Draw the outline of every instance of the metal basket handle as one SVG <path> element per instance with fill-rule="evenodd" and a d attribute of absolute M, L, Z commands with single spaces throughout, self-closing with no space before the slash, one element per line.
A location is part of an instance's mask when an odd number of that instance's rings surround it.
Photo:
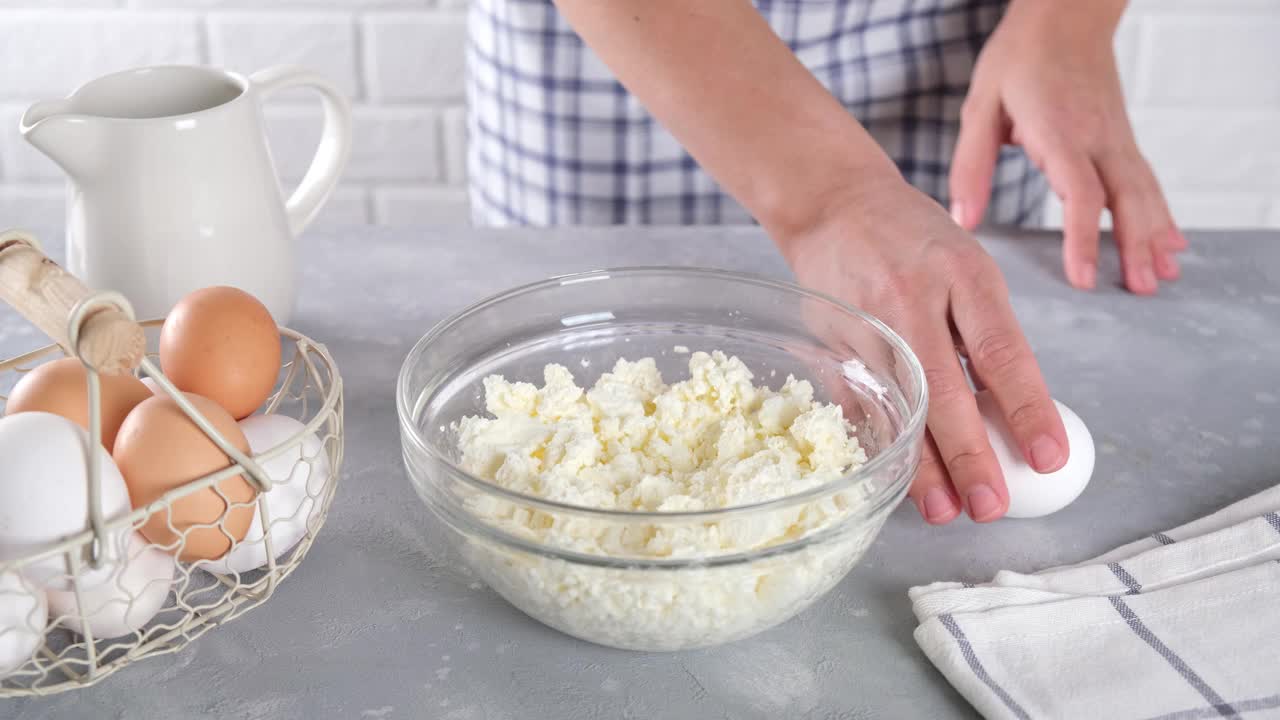
<path fill-rule="evenodd" d="M 17 230 L 0 231 L 0 299 L 9 304 L 61 347 L 70 356 L 77 357 L 88 366 L 104 374 L 122 374 L 132 372 L 143 360 L 146 350 L 146 338 L 143 330 L 123 309 L 103 304 L 97 307 L 77 309 L 92 297 L 92 292 L 77 278 L 64 270 L 45 255 L 32 234 Z"/>
<path fill-rule="evenodd" d="M 33 235 L 15 229 L 0 233 L 0 299 L 7 302 L 85 366 L 89 404 L 89 438 L 87 458 L 89 522 L 94 540 L 85 548 L 84 561 L 95 570 L 103 564 L 107 522 L 101 510 L 101 473 L 96 449 L 101 441 L 101 394 L 99 374 L 127 374 L 141 367 L 216 446 L 245 471 L 249 483 L 261 493 L 271 490 L 272 480 L 253 459 L 230 444 L 146 355 L 145 330 L 137 323 L 128 300 L 116 292 L 92 292 L 82 282 L 46 257 Z"/>

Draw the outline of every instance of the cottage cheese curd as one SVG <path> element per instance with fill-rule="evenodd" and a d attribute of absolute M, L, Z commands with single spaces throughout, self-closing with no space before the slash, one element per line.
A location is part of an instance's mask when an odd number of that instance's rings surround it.
<path fill-rule="evenodd" d="M 840 407 L 815 401 L 811 383 L 791 377 L 777 390 L 753 384 L 753 374 L 737 357 L 699 351 L 689 356 L 689 378 L 667 386 L 653 359 L 621 360 L 588 391 L 578 386 L 568 368 L 546 365 L 542 387 L 490 375 L 484 382 L 487 417 L 467 416 L 454 426 L 463 468 L 508 490 L 573 506 L 650 513 L 706 511 L 750 505 L 787 496 L 834 481 L 867 459 Z M 622 561 L 617 566 L 586 564 L 519 551 L 486 539 L 473 539 L 464 550 L 487 581 L 520 608 L 555 627 L 595 642 L 638 649 L 675 649 L 714 644 L 751 634 L 788 618 L 838 581 L 862 552 L 876 529 L 866 527 L 785 555 L 715 567 L 645 568 L 645 559 L 706 559 L 763 549 L 799 538 L 842 520 L 864 500 L 856 488 L 783 509 L 738 513 L 721 520 L 645 517 L 609 521 L 567 512 L 550 512 L 485 493 L 472 493 L 465 505 L 481 521 L 536 544 Z"/>

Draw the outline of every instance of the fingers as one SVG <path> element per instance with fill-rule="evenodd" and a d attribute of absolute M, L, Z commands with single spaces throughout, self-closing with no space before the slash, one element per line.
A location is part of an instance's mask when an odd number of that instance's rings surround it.
<path fill-rule="evenodd" d="M 1114 222 L 1114 235 L 1119 249 L 1127 287 L 1139 294 L 1155 293 L 1159 280 L 1176 280 L 1181 272 L 1175 255 L 1186 247 L 1186 242 L 1177 229 L 1162 192 L 1151 169 L 1135 146 L 1120 152 L 1107 154 L 1098 158 L 1097 165 L 1106 189 Z"/>
<path fill-rule="evenodd" d="M 985 428 L 945 323 L 938 323 L 934 326 L 921 326 L 913 345 L 923 365 L 930 395 L 928 425 L 940 459 L 958 496 L 973 519 L 979 522 L 988 522 L 1000 518 L 1008 508 L 1008 493 L 996 458 L 990 447 Z M 927 504 L 929 486 L 921 497 Z M 932 476 L 926 476 L 926 482 L 933 483 Z"/>
<path fill-rule="evenodd" d="M 893 354 L 870 329 L 839 322 L 844 316 L 822 302 L 803 302 L 801 313 L 807 327 L 831 348 L 846 348 L 873 373 L 891 368 L 902 369 L 902 364 L 894 362 Z M 960 514 L 962 505 L 950 483 L 947 471 L 930 436 L 926 433 L 920 466 L 909 492 L 922 517 L 930 524 L 943 525 L 953 520 Z M 847 419 L 870 417 L 862 402 L 873 391 L 858 386 L 857 382 L 831 370 L 830 355 L 806 346 L 798 345 L 789 349 L 809 370 L 809 378 L 830 395 L 832 401 L 840 405 Z M 876 405 L 873 400 L 866 400 L 872 406 Z"/>
<path fill-rule="evenodd" d="M 1063 255 L 1064 269 L 1069 282 L 1078 289 L 1093 289 L 1096 284 L 1099 244 L 1099 225 L 1106 198 L 1104 186 L 1087 154 L 1075 150 L 1064 142 L 1058 142 L 1043 153 L 1045 174 L 1052 188 L 1062 201 L 1064 208 L 1064 236 Z"/>
<path fill-rule="evenodd" d="M 920 466 L 909 493 L 923 518 L 930 524 L 939 525 L 948 523 L 960 514 L 961 503 L 950 483 L 946 468 L 931 435 L 926 433 Z"/>
<path fill-rule="evenodd" d="M 1188 249 L 1189 244 L 1185 236 L 1175 225 L 1173 232 L 1168 234 L 1165 238 L 1167 248 L 1175 252 L 1181 252 Z M 1163 194 L 1161 191 L 1161 198 L 1163 203 Z"/>
<path fill-rule="evenodd" d="M 981 370 L 966 356 L 962 356 L 962 364 L 970 380 L 971 384 L 976 392 L 980 392 L 987 389 L 987 385 L 981 374 Z"/>
<path fill-rule="evenodd" d="M 1153 259 L 1154 271 L 1159 281 L 1168 281 L 1177 280 L 1180 276 L 1180 266 L 1177 260 L 1175 252 L 1164 250 L 1156 246 L 1153 250 Z"/>
<path fill-rule="evenodd" d="M 1070 282 L 1078 288 L 1089 289 L 1096 285 L 1099 229 L 1099 219 L 1104 205 L 1112 211 L 1115 238 L 1120 252 L 1125 286 L 1134 294 L 1151 295 L 1157 291 L 1159 282 L 1177 279 L 1181 273 L 1176 254 L 1187 248 L 1186 238 L 1178 231 L 1153 172 L 1136 147 L 1129 144 L 1124 149 L 1098 154 L 1093 158 L 1067 141 L 1059 140 L 1046 145 L 1044 170 L 1049 182 L 1064 203 L 1064 268 Z"/>
<path fill-rule="evenodd" d="M 949 182 L 951 201 L 950 212 L 956 223 L 969 230 L 976 228 L 984 216 L 991 192 L 992 179 L 1005 133 L 999 103 L 981 100 L 972 96 L 966 100 L 951 166 Z"/>
<path fill-rule="evenodd" d="M 1022 452 L 1027 463 L 1037 471 L 1043 473 L 1055 471 L 1067 462 L 1069 450 L 1065 428 L 1050 395 L 1033 353 L 1016 320 L 1002 278 L 992 264 L 969 281 L 958 282 L 952 289 L 952 315 L 958 331 L 968 350 L 969 362 L 975 376 L 980 377 L 992 394 Z"/>

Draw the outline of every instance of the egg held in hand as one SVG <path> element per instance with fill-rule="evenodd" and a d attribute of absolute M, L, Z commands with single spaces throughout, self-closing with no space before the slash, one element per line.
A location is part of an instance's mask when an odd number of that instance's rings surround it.
<path fill-rule="evenodd" d="M 1054 401 L 1067 431 L 1069 458 L 1066 464 L 1055 472 L 1038 474 L 1024 459 L 992 394 L 987 390 L 977 394 L 978 407 L 985 423 L 991 446 L 998 460 L 1009 491 L 1010 503 L 1006 516 L 1010 518 L 1036 518 L 1051 514 L 1066 507 L 1082 493 L 1091 478 L 1095 460 L 1095 447 L 1090 433 L 1081 418 L 1069 408 L 1058 401 Z"/>
<path fill-rule="evenodd" d="M 49 413 L 31 411 L 0 418 L 0 562 L 23 559 L 91 529 L 89 505 L 88 433 L 69 419 Z M 100 471 L 100 509 L 107 524 L 130 513 L 130 498 L 125 482 L 110 455 L 102 447 L 93 447 Z M 72 556 L 83 552 L 83 545 L 71 550 L 24 564 L 19 571 L 39 586 L 54 589 L 71 589 Z M 110 530 L 103 547 L 103 562 L 97 570 L 81 564 L 80 578 L 83 588 L 101 582 L 114 572 L 128 533 L 128 528 Z"/>
<path fill-rule="evenodd" d="M 210 287 L 190 293 L 177 303 L 164 322 L 159 339 L 159 352 L 162 371 L 180 390 L 206 397 L 222 406 L 236 419 L 247 417 L 260 407 L 270 395 L 279 374 L 282 354 L 279 330 L 267 308 L 249 293 L 230 287 Z"/>
<path fill-rule="evenodd" d="M 41 411 L 65 417 L 87 430 L 89 422 L 87 371 L 81 362 L 74 358 L 64 358 L 42 364 L 23 376 L 14 388 L 5 405 L 5 415 L 12 415 L 20 412 Z M 136 405 L 152 395 L 149 389 L 138 379 L 130 375 L 100 375 L 100 422 L 102 445 L 109 450 L 113 447 L 116 435 L 125 418 Z"/>
<path fill-rule="evenodd" d="M 43 644 L 47 613 L 44 593 L 25 583 L 17 573 L 0 573 L 0 678 L 22 667 Z"/>
<path fill-rule="evenodd" d="M 85 634 L 85 619 L 95 639 L 111 639 L 131 634 L 146 626 L 159 612 L 170 592 L 176 566 L 173 556 L 150 545 L 142 535 L 133 532 L 129 538 L 127 553 L 118 573 L 105 582 L 92 588 L 81 590 L 81 603 L 77 604 L 76 593 L 69 591 L 50 591 L 47 596 L 49 615 L 53 621 L 80 634 Z"/>
<path fill-rule="evenodd" d="M 145 507 L 168 492 L 200 478 L 229 467 L 232 463 L 219 447 L 181 410 L 173 398 L 164 395 L 151 397 L 139 405 L 122 425 L 114 451 L 115 460 L 125 478 L 135 507 Z M 244 539 L 253 517 L 256 492 L 242 475 L 234 475 L 213 485 L 182 496 L 149 516 L 141 531 L 148 540 L 178 554 L 179 559 L 185 562 L 217 559 L 226 554 L 234 541 Z M 220 434 L 241 452 L 249 453 L 248 441 L 231 415 L 211 399 L 185 392 L 186 397 Z"/>
<path fill-rule="evenodd" d="M 274 554 L 278 558 L 293 548 L 306 534 L 308 521 L 319 511 L 323 491 L 330 479 L 330 466 L 324 446 L 314 433 L 304 433 L 306 427 L 296 419 L 282 415 L 254 415 L 241 421 L 240 425 L 255 456 L 272 450 L 301 434 L 301 440 L 293 443 L 280 454 L 259 463 L 274 484 L 266 496 L 270 522 L 270 537 Z M 243 573 L 268 565 L 268 557 L 259 505 L 245 539 L 221 560 L 200 562 L 198 567 L 222 574 Z"/>

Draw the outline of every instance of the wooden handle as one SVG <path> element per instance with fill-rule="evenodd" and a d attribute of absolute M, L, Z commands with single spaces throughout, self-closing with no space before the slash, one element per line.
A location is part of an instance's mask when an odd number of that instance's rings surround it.
<path fill-rule="evenodd" d="M 77 356 L 103 374 L 122 374 L 130 372 L 139 365 L 146 352 L 146 339 L 143 329 L 119 309 L 107 307 L 89 312 L 80 330 L 79 349 L 72 347 L 68 334 L 70 316 L 77 305 L 93 293 L 77 278 L 66 271 L 42 253 L 31 236 L 18 231 L 0 232 L 0 299 L 12 306 L 72 356 Z"/>

